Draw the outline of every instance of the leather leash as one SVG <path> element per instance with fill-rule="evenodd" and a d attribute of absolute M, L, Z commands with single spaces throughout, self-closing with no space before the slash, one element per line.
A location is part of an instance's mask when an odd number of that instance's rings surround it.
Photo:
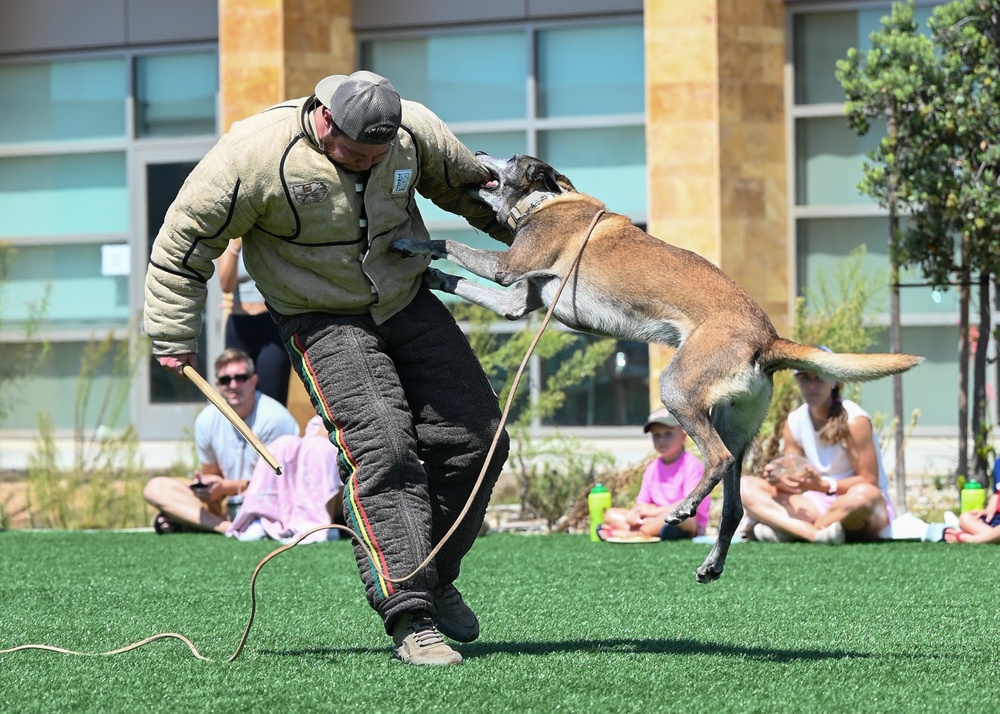
<path fill-rule="evenodd" d="M 395 584 L 405 583 L 422 571 L 439 552 L 462 522 L 480 489 L 506 423 L 521 377 L 529 359 L 548 324 L 564 288 L 576 271 L 585 248 L 598 222 L 606 211 L 602 209 L 596 213 L 587 230 L 567 274 L 562 279 L 555 295 L 516 373 L 504 407 L 499 425 L 486 457 L 481 471 L 465 505 L 453 524 L 424 560 L 407 576 L 392 579 L 383 573 L 386 580 Z M 274 557 L 298 545 L 302 540 L 319 531 L 337 529 L 349 534 L 360 545 L 371 562 L 378 563 L 373 553 L 355 531 L 349 527 L 335 524 L 328 524 L 313 528 L 299 535 L 292 541 L 276 549 L 263 558 L 254 569 L 250 581 L 251 609 L 248 621 L 236 650 L 226 661 L 234 662 L 242 652 L 248 639 L 255 617 L 257 607 L 256 580 L 263 566 Z M 176 639 L 185 643 L 195 658 L 204 661 L 214 661 L 201 654 L 197 648 L 188 638 L 176 633 L 160 633 L 129 645 L 107 652 L 81 652 L 40 644 L 28 644 L 1 650 L 0 654 L 32 649 L 84 656 L 107 656 L 127 652 L 161 639 Z"/>

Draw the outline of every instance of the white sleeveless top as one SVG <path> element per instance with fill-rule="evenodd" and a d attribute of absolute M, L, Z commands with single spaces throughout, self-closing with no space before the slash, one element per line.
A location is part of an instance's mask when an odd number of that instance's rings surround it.
<path fill-rule="evenodd" d="M 803 404 L 788 415 L 788 423 L 793 437 L 800 445 L 809 461 L 821 475 L 838 480 L 854 475 L 847 449 L 843 443 L 831 444 L 819 442 L 819 432 L 814 429 L 807 405 Z M 849 421 L 861 416 L 867 419 L 871 428 L 878 469 L 878 485 L 887 504 L 891 505 L 888 481 L 882 461 L 880 443 L 877 435 L 871 425 L 871 416 L 852 400 L 843 399 L 842 403 L 847 413 Z"/>

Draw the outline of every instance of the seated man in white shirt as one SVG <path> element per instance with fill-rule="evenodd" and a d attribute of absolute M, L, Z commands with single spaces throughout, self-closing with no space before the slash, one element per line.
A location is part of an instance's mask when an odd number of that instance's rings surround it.
<path fill-rule="evenodd" d="M 154 477 L 145 485 L 144 498 L 159 512 L 154 521 L 154 527 L 158 533 L 173 533 L 185 531 L 201 531 L 225 534 L 232 522 L 226 508 L 228 498 L 241 495 L 246 489 L 259 456 L 215 406 L 209 404 L 196 418 L 194 429 L 197 451 L 201 465 L 191 481 L 169 477 Z M 216 388 L 264 445 L 284 435 L 299 435 L 298 425 L 291 413 L 281 404 L 257 390 L 258 379 L 252 359 L 242 350 L 226 349 L 215 362 Z"/>

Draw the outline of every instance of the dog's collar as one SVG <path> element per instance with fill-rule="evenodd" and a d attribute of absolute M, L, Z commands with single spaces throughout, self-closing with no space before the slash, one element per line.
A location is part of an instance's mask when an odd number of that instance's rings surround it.
<path fill-rule="evenodd" d="M 522 199 L 510 210 L 509 216 L 506 222 L 512 231 L 516 231 L 518 222 L 526 215 L 539 205 L 545 201 L 555 197 L 557 194 L 546 192 L 535 191 Z"/>

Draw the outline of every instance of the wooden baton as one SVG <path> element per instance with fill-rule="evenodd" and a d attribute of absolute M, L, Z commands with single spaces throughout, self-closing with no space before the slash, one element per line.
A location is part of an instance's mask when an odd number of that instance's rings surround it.
<path fill-rule="evenodd" d="M 196 385 L 201 392 L 215 405 L 274 472 L 277 475 L 281 475 L 281 466 L 265 446 L 250 429 L 242 419 L 216 390 L 189 364 L 185 364 L 182 371 L 185 376 Z"/>

